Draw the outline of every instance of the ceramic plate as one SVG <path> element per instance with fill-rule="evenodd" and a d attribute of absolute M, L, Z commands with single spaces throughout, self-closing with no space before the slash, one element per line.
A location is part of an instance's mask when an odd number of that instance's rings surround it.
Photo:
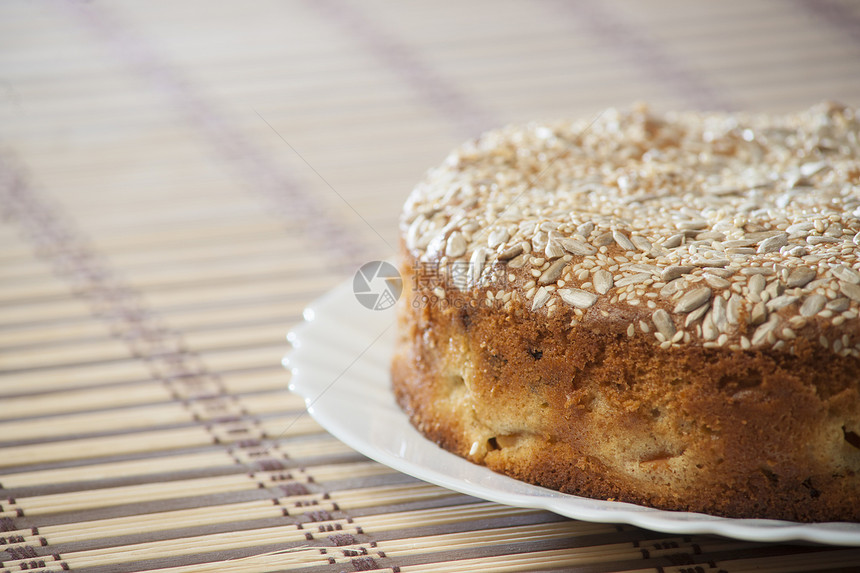
<path fill-rule="evenodd" d="M 469 462 L 443 450 L 417 432 L 397 405 L 390 389 L 389 365 L 396 330 L 394 309 L 371 310 L 366 299 L 359 301 L 353 293 L 353 280 L 339 286 L 304 311 L 305 322 L 287 336 L 294 348 L 283 361 L 292 373 L 290 389 L 303 397 L 310 415 L 334 436 L 364 455 L 401 472 L 455 491 L 507 505 L 544 509 L 578 520 L 623 523 L 672 534 L 716 534 L 749 541 L 788 541 L 801 540 L 828 544 L 860 545 L 860 524 L 842 523 L 824 523 L 806 524 L 782 521 L 753 519 L 731 519 L 694 513 L 666 511 L 624 503 L 590 499 L 561 493 L 515 480 Z"/>

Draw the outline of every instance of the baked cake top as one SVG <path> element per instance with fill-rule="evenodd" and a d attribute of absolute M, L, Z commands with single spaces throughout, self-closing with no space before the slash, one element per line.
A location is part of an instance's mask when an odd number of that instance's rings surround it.
<path fill-rule="evenodd" d="M 658 116 L 641 107 L 628 111 L 607 110 L 595 120 L 529 124 L 492 131 L 456 149 L 414 189 L 406 203 L 401 224 L 406 247 L 419 264 L 432 263 L 451 279 L 455 262 L 468 270 L 462 280 L 446 281 L 481 304 L 498 304 L 550 316 L 568 310 L 574 326 L 590 312 L 607 314 L 606 303 L 628 309 L 627 335 L 652 335 L 664 348 L 696 341 L 708 346 L 793 348 L 792 341 L 802 333 L 839 354 L 860 357 L 860 126 L 855 109 L 824 103 L 801 113 L 782 115 L 748 115 L 681 113 Z M 453 290 L 436 286 L 435 294 L 443 298 Z"/>

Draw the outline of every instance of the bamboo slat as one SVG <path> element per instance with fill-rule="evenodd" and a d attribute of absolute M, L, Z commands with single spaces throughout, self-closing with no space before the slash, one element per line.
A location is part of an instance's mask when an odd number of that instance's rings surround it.
<path fill-rule="evenodd" d="M 793 110 L 827 99 L 860 104 L 860 4 L 839 1 L 679 3 L 673 1 L 590 3 L 389 2 L 380 0 L 252 0 L 240 3 L 183 0 L 167 3 L 0 3 L 0 385 L 0 573 L 27 571 L 218 573 L 381 571 L 510 571 L 555 570 L 702 572 L 856 570 L 860 565 L 857 548 L 755 543 L 714 536 L 665 534 L 625 525 L 581 522 L 538 511 L 485 502 L 419 481 L 364 458 L 325 432 L 304 410 L 304 400 L 288 393 L 289 374 L 279 363 L 289 348 L 285 337 L 309 302 L 348 278 L 364 262 L 396 256 L 399 212 L 412 186 L 456 144 L 502 123 L 593 115 L 597 110 L 645 99 L 656 109 Z"/>

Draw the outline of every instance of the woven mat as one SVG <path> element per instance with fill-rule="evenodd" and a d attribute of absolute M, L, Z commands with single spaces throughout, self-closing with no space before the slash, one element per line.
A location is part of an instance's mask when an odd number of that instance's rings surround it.
<path fill-rule="evenodd" d="M 411 186 L 454 145 L 488 127 L 512 121 L 593 114 L 604 107 L 646 100 L 655 108 L 795 110 L 829 98 L 860 105 L 860 6 L 855 2 L 495 2 L 269 1 L 69 2 L 0 3 L 0 488 L 0 571 L 186 572 L 331 571 L 514 571 L 583 568 L 588 571 L 767 571 L 857 570 L 860 548 L 751 543 L 716 537 L 667 535 L 623 525 L 576 522 L 546 512 L 499 506 L 431 486 L 363 458 L 327 434 L 303 413 L 302 401 L 286 391 L 289 376 L 280 365 L 287 333 L 307 303 L 345 279 L 363 262 L 392 256 L 398 212 Z"/>

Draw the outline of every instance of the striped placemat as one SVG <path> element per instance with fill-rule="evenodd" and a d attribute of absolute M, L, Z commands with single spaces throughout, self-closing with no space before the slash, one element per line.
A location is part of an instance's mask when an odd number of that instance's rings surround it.
<path fill-rule="evenodd" d="M 308 303 L 351 275 L 364 262 L 391 257 L 397 244 L 396 217 L 411 186 L 455 144 L 495 125 L 538 118 L 592 115 L 604 107 L 644 100 L 656 108 L 791 110 L 829 99 L 860 105 L 860 5 L 853 2 L 515 2 L 254 1 L 229 3 L 184 0 L 175 2 L 5 2 L 0 5 L 0 571 L 168 572 L 349 571 L 770 571 L 857 570 L 860 548 L 754 543 L 711 536 L 677 536 L 622 525 L 576 522 L 546 512 L 489 503 L 429 485 L 370 461 L 335 440 L 304 414 L 302 401 L 286 391 L 289 375 L 280 365 L 287 333 Z"/>

